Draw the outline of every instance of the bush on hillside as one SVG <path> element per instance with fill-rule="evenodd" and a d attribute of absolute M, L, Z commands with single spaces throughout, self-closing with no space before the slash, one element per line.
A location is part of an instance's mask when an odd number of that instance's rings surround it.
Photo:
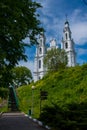
<path fill-rule="evenodd" d="M 66 106 L 66 109 L 63 109 L 61 108 L 57 105 L 48 106 L 44 107 L 42 112 L 40 116 L 40 120 L 44 122 L 46 124 L 47 124 L 53 128 L 55 128 L 57 130 L 75 130 L 79 129 L 77 130 L 82 130 L 87 128 L 87 105 L 86 103 L 82 104 L 78 104 L 74 103 L 72 104 L 70 104 Z"/>
<path fill-rule="evenodd" d="M 8 96 L 9 90 L 6 88 L 1 87 L 0 90 L 0 97 L 6 99 Z"/>

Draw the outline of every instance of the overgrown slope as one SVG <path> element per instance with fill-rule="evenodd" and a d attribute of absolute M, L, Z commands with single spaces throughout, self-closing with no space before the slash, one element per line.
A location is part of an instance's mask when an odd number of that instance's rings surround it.
<path fill-rule="evenodd" d="M 35 83 L 33 83 L 27 86 L 25 86 L 18 88 L 18 92 L 20 107 L 21 110 L 27 113 L 33 106 L 33 111 L 34 117 L 38 118 L 40 113 L 40 89 L 45 90 L 48 92 L 48 96 L 47 100 L 43 100 L 41 104 L 42 106 L 41 105 L 42 109 L 45 105 L 49 105 L 49 106 L 53 103 L 57 104 L 61 107 L 63 108 L 66 107 L 67 104 L 78 103 L 80 104 L 81 103 L 87 102 L 87 64 L 83 64 L 85 65 L 79 66 L 68 68 L 64 70 L 59 71 L 55 73 L 51 73 L 48 75 L 47 75 L 41 80 Z M 31 88 L 33 84 L 35 87 L 35 89 L 33 91 Z"/>

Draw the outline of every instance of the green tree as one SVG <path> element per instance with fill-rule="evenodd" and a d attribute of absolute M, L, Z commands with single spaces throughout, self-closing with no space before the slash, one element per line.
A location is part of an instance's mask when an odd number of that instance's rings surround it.
<path fill-rule="evenodd" d="M 21 66 L 20 67 L 16 67 L 13 69 L 12 70 L 13 80 L 15 84 L 15 85 L 20 86 L 28 84 L 32 81 L 32 76 L 31 72 L 27 67 Z"/>
<path fill-rule="evenodd" d="M 58 49 L 54 48 L 48 51 L 47 52 L 47 53 L 44 59 L 44 65 L 47 69 L 49 71 L 57 71 L 57 70 L 65 68 L 67 64 L 67 56 L 64 50 L 62 50 L 58 48 L 56 48 Z"/>
<path fill-rule="evenodd" d="M 36 10 L 42 6 L 40 4 L 36 2 L 32 2 L 31 0 L 13 0 L 15 1 L 9 0 L 0 0 L 0 86 L 8 86 L 9 80 L 10 79 L 11 79 L 10 71 L 10 69 L 16 65 L 21 60 L 27 61 L 27 57 L 25 53 L 25 48 L 26 46 L 30 46 L 30 44 L 34 45 L 37 41 L 37 35 L 43 30 L 41 27 L 40 22 L 38 16 L 39 16 Z M 26 37 L 29 38 L 30 43 L 25 43 L 24 40 Z M 9 77 L 10 77 L 9 79 L 7 78 L 5 77 Z M 4 80 L 4 84 L 3 82 Z"/>

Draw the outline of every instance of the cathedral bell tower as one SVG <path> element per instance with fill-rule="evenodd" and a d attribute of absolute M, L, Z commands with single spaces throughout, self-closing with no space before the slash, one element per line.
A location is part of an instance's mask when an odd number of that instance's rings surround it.
<path fill-rule="evenodd" d="M 74 42 L 71 36 L 71 31 L 69 26 L 69 22 L 66 20 L 63 31 L 63 36 L 61 45 L 61 49 L 64 49 L 67 54 L 68 60 L 67 66 L 70 67 L 72 66 L 73 68 L 76 64 L 76 55 L 74 47 Z"/>
<path fill-rule="evenodd" d="M 42 32 L 39 37 L 38 40 L 38 45 L 36 47 L 36 53 L 34 63 L 34 82 L 38 81 L 38 80 L 42 79 L 45 73 L 45 70 L 43 62 L 44 57 L 46 54 L 46 48 L 45 43 L 46 39 L 44 33 Z"/>

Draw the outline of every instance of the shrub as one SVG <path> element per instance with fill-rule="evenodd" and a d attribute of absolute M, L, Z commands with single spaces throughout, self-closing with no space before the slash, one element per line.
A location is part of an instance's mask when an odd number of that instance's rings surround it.
<path fill-rule="evenodd" d="M 79 129 L 77 130 L 82 130 L 86 128 L 87 128 L 87 104 L 78 104 L 74 103 L 72 104 L 68 104 L 66 109 L 63 109 L 56 105 L 50 106 L 45 106 L 40 116 L 40 120 L 41 120 L 46 124 L 47 124 L 52 127 L 56 129 L 56 130 L 60 129 L 61 130 L 75 130 Z"/>
<path fill-rule="evenodd" d="M 9 90 L 6 88 L 1 87 L 0 90 L 0 97 L 5 99 L 9 96 L 8 95 Z"/>

